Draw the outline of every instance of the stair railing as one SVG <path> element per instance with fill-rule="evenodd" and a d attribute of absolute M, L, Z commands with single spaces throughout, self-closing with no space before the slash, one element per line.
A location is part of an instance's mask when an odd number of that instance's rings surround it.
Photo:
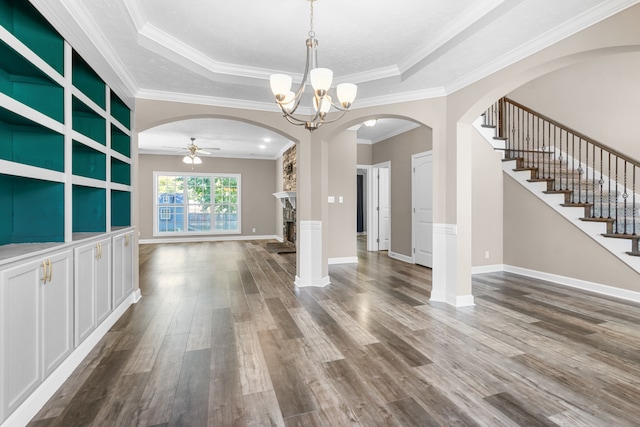
<path fill-rule="evenodd" d="M 565 193 L 565 206 L 585 206 L 585 220 L 607 222 L 607 235 L 614 237 L 636 237 L 640 231 L 640 204 L 635 203 L 640 197 L 635 193 L 638 185 L 640 163 L 628 156 L 508 98 L 502 98 L 483 113 L 483 126 L 496 128 L 496 139 L 505 140 L 505 158 L 517 160 L 518 169 L 532 171 L 532 181 L 547 182 L 547 193 Z M 638 239 L 634 238 L 634 252 L 639 252 Z"/>

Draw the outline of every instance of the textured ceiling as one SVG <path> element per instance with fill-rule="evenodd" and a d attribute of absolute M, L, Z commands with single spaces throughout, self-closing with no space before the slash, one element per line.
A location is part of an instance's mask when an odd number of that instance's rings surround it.
<path fill-rule="evenodd" d="M 94 0 L 31 0 L 112 86 L 131 97 L 202 102 L 209 104 L 276 111 L 267 79 L 272 72 L 284 72 L 299 80 L 304 67 L 305 43 L 309 29 L 309 0 Z M 317 0 L 314 4 L 314 27 L 319 44 L 319 65 L 333 69 L 336 82 L 350 81 L 358 84 L 358 96 L 353 108 L 446 95 L 640 1 L 635 0 L 436 0 Z M 141 150 L 161 150 L 163 145 L 185 145 L 191 136 L 215 139 L 222 149 L 214 155 L 233 155 L 235 146 L 239 156 L 276 157 L 286 142 L 273 143 L 269 149 L 251 149 L 270 134 L 238 122 L 205 124 L 195 120 L 185 124 L 166 125 L 151 131 L 153 138 L 141 137 Z M 379 139 L 370 128 L 362 138 L 374 142 Z M 170 144 L 161 135 L 162 131 L 176 141 Z M 220 136 L 219 129 L 230 132 Z"/>

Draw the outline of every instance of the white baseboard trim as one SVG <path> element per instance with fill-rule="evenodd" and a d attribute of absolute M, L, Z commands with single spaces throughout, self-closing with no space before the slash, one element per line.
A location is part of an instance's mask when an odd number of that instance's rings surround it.
<path fill-rule="evenodd" d="M 415 264 L 414 258 L 412 257 L 397 253 L 390 251 L 388 251 L 388 256 L 391 258 L 408 263 L 413 264 Z"/>
<path fill-rule="evenodd" d="M 282 243 L 283 239 L 281 236 L 273 235 L 261 235 L 257 236 L 202 236 L 186 237 L 164 238 L 142 239 L 138 240 L 139 244 L 148 244 L 171 243 L 180 243 L 203 242 L 230 241 L 264 240 L 277 240 Z"/>
<path fill-rule="evenodd" d="M 139 288 L 133 292 L 131 299 L 132 297 L 132 302 L 133 304 L 137 304 L 137 302 L 139 302 L 142 297 L 140 289 Z"/>
<path fill-rule="evenodd" d="M 505 271 L 505 267 L 504 264 L 498 264 L 494 265 L 490 265 L 478 266 L 472 267 L 472 275 L 475 274 L 491 273 L 496 272 L 500 272 Z"/>
<path fill-rule="evenodd" d="M 2 423 L 2 427 L 23 426 L 27 425 L 31 420 L 58 390 L 91 351 L 117 321 L 133 303 L 136 293 L 132 293 L 130 297 L 126 299 L 74 350 L 14 412 Z"/>
<path fill-rule="evenodd" d="M 449 304 L 454 306 L 458 308 L 461 307 L 475 306 L 474 298 L 473 295 L 464 295 L 460 296 L 457 296 L 448 301 Z"/>
<path fill-rule="evenodd" d="M 611 286 L 583 280 L 544 272 L 537 271 L 509 265 L 504 265 L 504 271 L 520 275 L 551 282 L 566 286 L 596 293 L 611 297 L 613 297 L 635 302 L 640 302 L 640 292 L 618 288 Z"/>
<path fill-rule="evenodd" d="M 328 258 L 328 265 L 347 264 L 358 263 L 358 259 L 356 255 L 355 257 L 344 257 Z"/>
<path fill-rule="evenodd" d="M 330 284 L 330 280 L 329 276 L 317 279 L 307 280 L 303 280 L 298 276 L 296 274 L 295 281 L 295 285 L 300 288 L 309 287 L 324 287 Z"/>

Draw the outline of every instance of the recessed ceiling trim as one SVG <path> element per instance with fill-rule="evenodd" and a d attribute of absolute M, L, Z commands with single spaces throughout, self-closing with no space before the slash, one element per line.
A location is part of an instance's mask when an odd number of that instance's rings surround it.
<path fill-rule="evenodd" d="M 141 89 L 137 92 L 136 97 L 142 99 L 196 104 L 222 107 L 246 109 L 246 110 L 267 111 L 279 112 L 278 107 L 273 103 L 259 102 L 255 101 L 199 95 L 172 92 Z"/>
<path fill-rule="evenodd" d="M 538 52 L 599 22 L 627 8 L 639 3 L 640 0 L 611 0 L 604 4 L 600 4 L 586 12 L 579 15 L 557 27 L 537 37 L 502 56 L 491 61 L 479 68 L 446 86 L 446 92 L 450 94 L 462 89 L 525 58 Z"/>
<path fill-rule="evenodd" d="M 271 156 L 256 154 L 242 154 L 234 153 L 226 154 L 221 152 L 217 152 L 213 155 L 199 155 L 205 163 L 206 159 L 219 158 L 247 159 L 254 160 L 269 160 L 271 161 L 276 160 L 282 156 L 282 154 Z M 177 158 L 181 161 L 185 153 L 179 154 L 165 151 L 139 148 L 138 150 L 138 154 L 143 155 L 153 155 L 172 156 Z M 289 147 L 294 144 L 293 141 Z"/>
<path fill-rule="evenodd" d="M 454 38 L 462 33 L 468 28 L 501 5 L 506 0 L 485 0 L 476 3 L 470 8 L 458 19 L 447 25 L 444 31 L 438 34 L 436 38 L 428 41 L 420 46 L 409 56 L 402 61 L 398 67 L 402 75 L 413 67 L 422 62 L 429 56 L 448 43 Z"/>
<path fill-rule="evenodd" d="M 372 140 L 372 145 L 389 139 L 414 129 L 420 126 L 419 124 L 410 121 L 406 121 L 406 122 L 399 126 L 395 128 L 390 132 L 381 135 L 377 135 L 375 139 Z"/>

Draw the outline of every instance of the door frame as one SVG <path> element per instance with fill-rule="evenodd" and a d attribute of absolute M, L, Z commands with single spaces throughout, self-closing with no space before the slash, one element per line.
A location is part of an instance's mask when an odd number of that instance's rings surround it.
<path fill-rule="evenodd" d="M 411 235 L 412 237 L 412 254 L 411 259 L 414 264 L 416 264 L 416 258 L 415 254 L 416 250 L 416 236 L 415 236 L 417 228 L 416 225 L 416 192 L 418 187 L 415 181 L 415 163 L 418 158 L 426 156 L 432 156 L 432 165 L 433 163 L 433 150 L 429 150 L 411 155 L 411 166 L 412 170 L 411 179 L 412 197 L 411 195 L 412 229 Z M 433 177 L 432 175 L 430 184 L 433 188 Z M 432 251 L 433 249 L 433 240 L 432 242 Z"/>
<path fill-rule="evenodd" d="M 379 241 L 378 243 L 379 234 L 378 230 L 379 224 L 379 216 L 376 208 L 378 205 L 378 188 L 377 169 L 385 168 L 389 170 L 389 196 L 391 199 L 391 161 L 387 161 L 373 165 L 358 165 L 357 168 L 362 169 L 367 169 L 367 219 L 367 251 L 379 251 Z M 389 214 L 389 228 L 388 232 L 389 238 L 389 251 L 391 251 L 391 208 Z"/>

